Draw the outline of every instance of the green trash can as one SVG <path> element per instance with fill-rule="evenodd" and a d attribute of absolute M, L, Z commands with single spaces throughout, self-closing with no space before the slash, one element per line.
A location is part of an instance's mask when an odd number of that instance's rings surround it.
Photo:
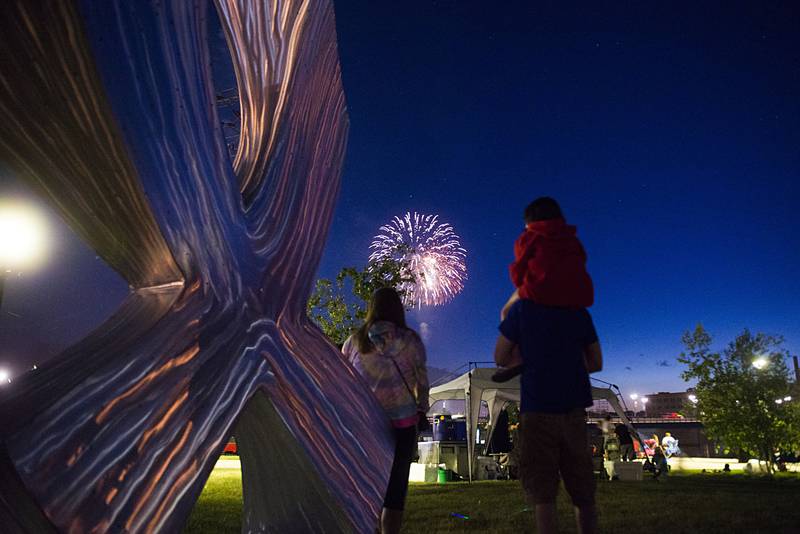
<path fill-rule="evenodd" d="M 437 471 L 438 479 L 438 483 L 441 484 L 445 484 L 447 481 L 447 471 L 446 469 L 438 468 L 438 473 Z"/>

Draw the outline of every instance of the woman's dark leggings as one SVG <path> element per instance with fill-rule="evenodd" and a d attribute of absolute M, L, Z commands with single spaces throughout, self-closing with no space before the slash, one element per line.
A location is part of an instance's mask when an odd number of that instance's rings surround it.
<path fill-rule="evenodd" d="M 417 435 L 415 426 L 404 428 L 394 428 L 395 446 L 395 454 L 388 486 L 383 506 L 388 509 L 397 510 L 403 510 L 408 487 L 408 481 L 410 466 L 416 452 L 417 446 Z"/>

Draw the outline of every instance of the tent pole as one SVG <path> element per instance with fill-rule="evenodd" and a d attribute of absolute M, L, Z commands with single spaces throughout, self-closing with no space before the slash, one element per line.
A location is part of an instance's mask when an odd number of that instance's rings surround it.
<path fill-rule="evenodd" d="M 472 398 L 472 373 L 470 368 L 468 376 L 468 388 L 465 396 L 466 398 L 467 426 L 467 433 L 468 441 L 467 445 L 468 449 L 468 455 L 469 481 L 471 484 L 473 477 L 473 456 L 475 437 L 473 429 Z"/>

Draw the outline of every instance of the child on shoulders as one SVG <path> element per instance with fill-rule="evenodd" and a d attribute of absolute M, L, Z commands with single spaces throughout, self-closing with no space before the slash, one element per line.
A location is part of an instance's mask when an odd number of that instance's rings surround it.
<path fill-rule="evenodd" d="M 552 197 L 541 197 L 528 204 L 524 213 L 526 228 L 514 243 L 515 260 L 509 268 L 511 278 L 516 288 L 501 311 L 501 320 L 505 319 L 509 309 L 518 299 L 527 299 L 544 306 L 578 309 L 590 307 L 594 301 L 593 283 L 585 267 L 587 257 L 584 249 L 576 234 L 576 227 L 566 223 L 558 203 Z M 504 371 L 498 372 L 493 378 L 497 381 L 505 381 L 521 373 L 522 360 L 515 354 L 515 364 Z"/>

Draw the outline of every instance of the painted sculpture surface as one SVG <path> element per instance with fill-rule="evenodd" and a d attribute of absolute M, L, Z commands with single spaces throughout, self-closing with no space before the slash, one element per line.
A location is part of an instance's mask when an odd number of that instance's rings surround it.
<path fill-rule="evenodd" d="M 6 0 L 0 4 L 0 154 L 3 164 L 33 185 L 133 289 L 127 301 L 103 326 L 36 373 L 22 379 L 0 396 L 0 520 L 5 532 L 180 532 L 228 436 L 235 432 L 240 446 L 244 496 L 243 531 L 303 532 L 373 531 L 393 456 L 381 409 L 355 373 L 305 316 L 305 306 L 329 226 L 338 189 L 347 128 L 332 7 L 326 0 L 218 0 L 215 6 L 181 0 L 86 0 L 82 2 Z M 242 132 L 237 157 L 231 163 L 219 128 L 210 69 L 207 26 L 215 8 L 226 33 L 241 94 Z"/>

